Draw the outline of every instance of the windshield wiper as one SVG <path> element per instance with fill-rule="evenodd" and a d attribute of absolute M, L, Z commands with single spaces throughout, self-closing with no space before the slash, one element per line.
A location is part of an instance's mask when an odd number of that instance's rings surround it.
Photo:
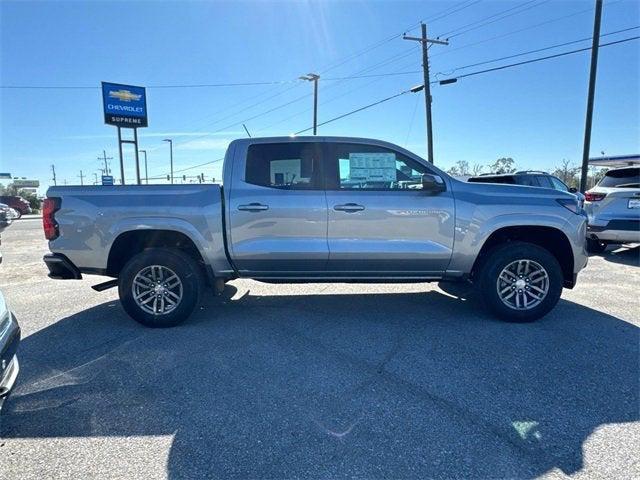
<path fill-rule="evenodd" d="M 616 189 L 617 188 L 636 188 L 640 187 L 640 183 L 625 183 L 627 184 L 623 184 L 617 185 Z"/>

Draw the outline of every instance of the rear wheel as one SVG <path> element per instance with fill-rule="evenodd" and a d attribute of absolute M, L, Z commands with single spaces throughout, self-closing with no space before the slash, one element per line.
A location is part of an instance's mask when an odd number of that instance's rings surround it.
<path fill-rule="evenodd" d="M 587 238 L 586 246 L 588 253 L 603 253 L 607 247 L 607 243 L 599 240 L 591 238 Z"/>
<path fill-rule="evenodd" d="M 563 274 L 557 259 L 548 251 L 536 245 L 523 242 L 509 242 L 490 251 L 480 273 L 480 289 L 485 304 L 489 310 L 503 320 L 511 322 L 531 322 L 545 315 L 558 303 L 563 287 Z"/>
<path fill-rule="evenodd" d="M 169 327 L 177 325 L 189 317 L 197 305 L 202 279 L 200 267 L 192 257 L 177 249 L 156 248 L 146 250 L 134 256 L 124 267 L 120 273 L 118 283 L 120 300 L 126 312 L 135 320 L 144 325 L 151 327 Z"/>

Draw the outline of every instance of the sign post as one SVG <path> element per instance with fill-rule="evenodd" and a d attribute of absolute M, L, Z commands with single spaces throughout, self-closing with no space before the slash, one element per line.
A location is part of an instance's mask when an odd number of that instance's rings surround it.
<path fill-rule="evenodd" d="M 105 124 L 116 126 L 118 130 L 119 156 L 121 172 L 121 185 L 125 184 L 123 153 L 122 144 L 134 144 L 135 152 L 137 184 L 141 184 L 138 151 L 137 128 L 148 127 L 147 115 L 146 92 L 144 87 L 102 82 L 102 88 L 104 119 Z M 132 128 L 134 136 L 133 140 L 122 140 L 121 128 Z"/>

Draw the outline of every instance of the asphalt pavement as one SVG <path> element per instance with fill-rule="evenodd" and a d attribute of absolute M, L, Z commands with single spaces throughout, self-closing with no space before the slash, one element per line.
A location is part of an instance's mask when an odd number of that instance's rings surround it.
<path fill-rule="evenodd" d="M 488 315 L 465 292 L 432 284 L 344 284 L 270 285 L 252 281 L 232 281 L 221 297 L 209 297 L 186 324 L 166 331 L 143 328 L 128 318 L 119 305 L 115 289 L 97 294 L 89 287 L 104 279 L 87 276 L 81 281 L 48 280 L 41 258 L 47 249 L 39 219 L 18 220 L 2 234 L 0 287 L 23 327 L 18 385 L 0 415 L 0 478 L 413 478 L 640 478 L 640 248 L 622 248 L 592 258 L 574 290 L 565 290 L 556 309 L 537 323 L 522 325 L 502 323 Z"/>

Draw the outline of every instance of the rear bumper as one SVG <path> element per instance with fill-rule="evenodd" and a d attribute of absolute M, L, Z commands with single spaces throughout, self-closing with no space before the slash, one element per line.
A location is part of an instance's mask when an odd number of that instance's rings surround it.
<path fill-rule="evenodd" d="M 43 259 L 49 270 L 49 277 L 55 279 L 82 279 L 82 275 L 78 267 L 71 262 L 66 256 L 58 253 L 51 253 L 45 255 Z"/>
<path fill-rule="evenodd" d="M 587 228 L 587 236 L 598 240 L 622 243 L 633 243 L 640 242 L 640 220 L 619 219 L 609 220 L 605 225 L 589 225 Z"/>

